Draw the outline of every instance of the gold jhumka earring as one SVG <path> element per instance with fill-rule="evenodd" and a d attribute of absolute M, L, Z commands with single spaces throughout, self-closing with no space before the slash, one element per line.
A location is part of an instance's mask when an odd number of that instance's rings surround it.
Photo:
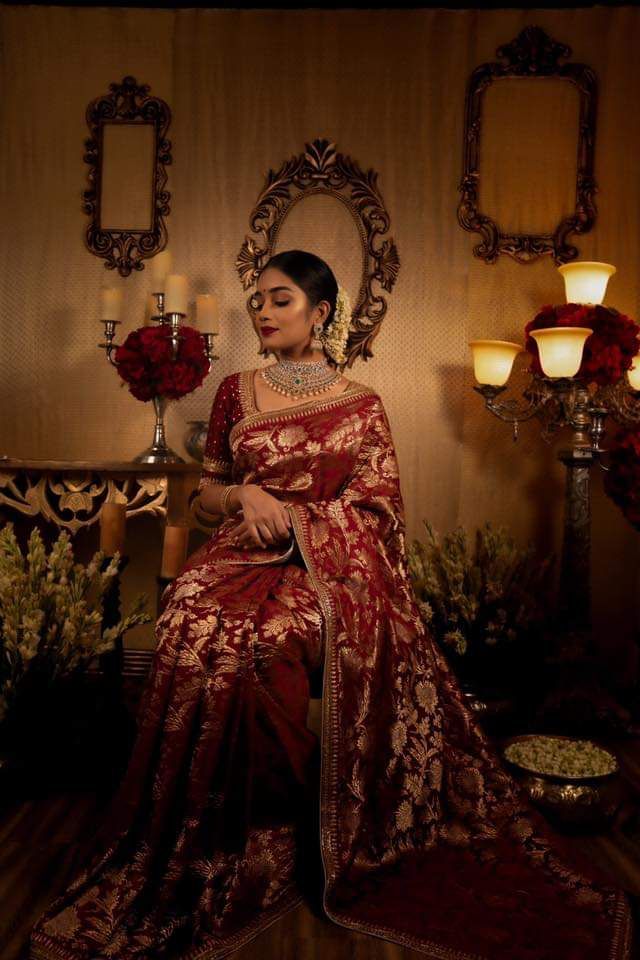
<path fill-rule="evenodd" d="M 310 343 L 311 349 L 322 350 L 324 346 L 324 342 L 322 338 L 323 325 L 320 323 L 315 323 L 313 326 L 314 335 Z"/>

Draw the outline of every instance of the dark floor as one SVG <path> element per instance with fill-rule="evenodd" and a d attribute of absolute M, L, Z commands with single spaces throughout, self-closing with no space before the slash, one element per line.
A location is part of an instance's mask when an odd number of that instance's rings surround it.
<path fill-rule="evenodd" d="M 0 960 L 26 960 L 29 930 L 39 915 L 78 870 L 90 847 L 92 835 L 111 794 L 108 787 L 90 789 L 85 785 L 72 788 L 42 786 L 11 796 L 9 790 L 0 791 Z M 302 904 L 265 931 L 236 954 L 238 960 L 249 960 L 259 955 L 264 960 L 343 960 L 347 958 L 396 960 L 421 957 L 414 951 L 336 926 L 316 908 Z M 640 927 L 640 739 L 599 741 L 611 747 L 619 758 L 622 774 L 622 801 L 617 817 L 606 830 L 571 836 L 571 841 L 617 883 L 629 891 L 633 899 L 636 928 Z M 638 946 L 632 955 L 640 960 Z"/>

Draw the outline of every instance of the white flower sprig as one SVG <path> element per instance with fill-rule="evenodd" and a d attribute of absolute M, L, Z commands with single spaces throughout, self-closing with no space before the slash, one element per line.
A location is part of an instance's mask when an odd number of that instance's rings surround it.
<path fill-rule="evenodd" d="M 328 354 L 337 364 L 341 365 L 345 363 L 347 359 L 346 346 L 348 339 L 352 317 L 352 310 L 349 297 L 345 289 L 339 284 L 334 317 L 331 323 L 321 336 L 324 347 Z"/>
<path fill-rule="evenodd" d="M 441 541 L 430 522 L 425 519 L 424 524 L 428 535 L 426 544 L 416 539 L 407 548 L 407 560 L 414 590 L 423 619 L 446 648 L 461 656 L 489 647 L 506 647 L 520 638 L 522 642 L 536 630 L 542 632 L 545 622 L 545 597 L 554 556 L 542 558 L 537 555 L 533 546 L 521 549 L 503 526 L 495 528 L 488 522 L 476 531 L 475 546 L 471 547 L 467 533 L 461 525 Z"/>
<path fill-rule="evenodd" d="M 36 665 L 38 672 L 52 681 L 88 667 L 88 662 L 114 647 L 116 640 L 134 626 L 151 621 L 152 617 L 143 609 L 148 599 L 145 594 L 138 595 L 128 614 L 112 627 L 103 630 L 103 597 L 118 569 L 119 555 L 115 555 L 104 570 L 100 570 L 105 554 L 99 550 L 86 567 L 81 563 L 74 563 L 73 547 L 68 532 L 61 531 L 48 556 L 38 529 L 34 528 L 30 535 L 26 557 L 23 556 L 13 530 L 10 523 L 0 530 L 0 724 L 17 695 L 26 674 Z"/>

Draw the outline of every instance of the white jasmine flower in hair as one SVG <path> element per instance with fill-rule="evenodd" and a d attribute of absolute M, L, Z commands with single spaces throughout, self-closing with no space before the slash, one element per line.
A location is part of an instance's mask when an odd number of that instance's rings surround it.
<path fill-rule="evenodd" d="M 342 364 L 347 360 L 346 348 L 352 316 L 351 304 L 347 292 L 343 287 L 339 285 L 334 317 L 331 323 L 323 335 L 323 340 L 326 350 L 336 363 Z"/>

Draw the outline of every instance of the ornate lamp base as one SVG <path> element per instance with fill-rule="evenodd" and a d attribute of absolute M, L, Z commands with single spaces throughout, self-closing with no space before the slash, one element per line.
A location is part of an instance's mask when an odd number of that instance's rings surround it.
<path fill-rule="evenodd" d="M 150 447 L 134 458 L 133 462 L 140 463 L 162 464 L 171 463 L 182 463 L 187 462 L 166 444 L 165 434 L 164 415 L 168 402 L 168 398 L 164 396 L 156 396 L 152 398 L 156 416 L 153 441 Z"/>

